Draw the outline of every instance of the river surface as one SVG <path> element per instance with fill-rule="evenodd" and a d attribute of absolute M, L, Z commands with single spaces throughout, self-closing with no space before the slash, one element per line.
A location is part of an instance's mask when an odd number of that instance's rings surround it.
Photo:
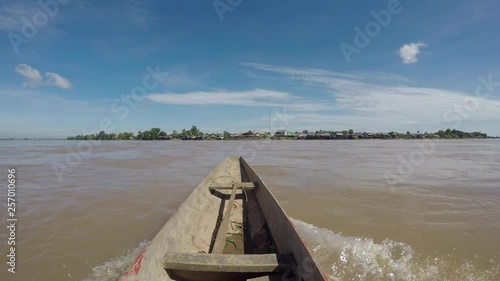
<path fill-rule="evenodd" d="M 0 141 L 0 208 L 1 212 L 0 243 L 1 255 L 0 280 L 62 280 L 116 280 L 197 185 L 228 155 L 242 155 L 247 159 L 277 198 L 289 216 L 294 219 L 302 236 L 309 244 L 325 272 L 334 280 L 500 280 L 500 140 L 470 140 L 425 142 L 405 140 L 360 140 L 352 141 L 163 141 L 152 142 L 120 141 L 97 142 L 61 141 Z M 17 185 L 16 274 L 7 273 L 7 168 L 16 168 Z"/>

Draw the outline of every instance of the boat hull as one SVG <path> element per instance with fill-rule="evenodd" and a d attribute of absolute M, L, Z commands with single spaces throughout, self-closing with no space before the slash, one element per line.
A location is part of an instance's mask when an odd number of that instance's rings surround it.
<path fill-rule="evenodd" d="M 255 277 L 270 275 L 281 280 L 328 280 L 311 254 L 306 244 L 301 238 L 293 224 L 265 184 L 245 160 L 241 157 L 229 156 L 200 183 L 158 233 L 146 250 L 138 256 L 134 264 L 123 276 L 122 281 L 153 280 L 184 280 L 188 281 L 205 280 L 248 280 Z M 275 269 L 266 259 L 272 259 L 272 255 L 288 256 L 287 264 L 277 261 Z M 214 267 L 206 266 L 214 262 Z M 220 265 L 217 258 L 220 254 Z M 236 260 L 242 264 L 237 266 Z"/>

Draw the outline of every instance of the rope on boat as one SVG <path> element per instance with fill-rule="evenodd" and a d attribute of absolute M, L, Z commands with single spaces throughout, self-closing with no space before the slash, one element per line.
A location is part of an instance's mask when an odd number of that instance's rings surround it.
<path fill-rule="evenodd" d="M 243 192 L 245 196 L 245 200 L 247 204 L 248 202 L 248 196 L 247 196 L 245 188 L 242 187 Z"/>
<path fill-rule="evenodd" d="M 233 253 L 237 253 L 238 251 L 238 247 L 236 243 L 226 238 L 226 241 L 225 250 L 230 242 L 231 243 L 234 245 L 235 249 L 233 252 Z"/>

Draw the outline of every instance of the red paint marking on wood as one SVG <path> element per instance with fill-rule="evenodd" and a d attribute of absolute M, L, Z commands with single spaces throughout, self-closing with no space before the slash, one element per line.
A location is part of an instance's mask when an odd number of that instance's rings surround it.
<path fill-rule="evenodd" d="M 133 265 L 131 267 L 124 275 L 122 279 L 123 280 L 125 280 L 132 272 L 135 276 L 136 275 L 139 273 L 141 266 L 142 260 L 144 257 L 146 250 L 143 250 L 136 258 Z"/>

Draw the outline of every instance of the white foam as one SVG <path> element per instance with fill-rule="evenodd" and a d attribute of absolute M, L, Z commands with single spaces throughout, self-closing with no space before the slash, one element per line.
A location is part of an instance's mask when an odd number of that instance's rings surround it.
<path fill-rule="evenodd" d="M 292 219 L 302 237 L 306 240 L 318 262 L 328 275 L 330 280 L 337 281 L 460 281 L 500 281 L 500 266 L 498 262 L 491 260 L 491 266 L 487 269 L 479 269 L 473 260 L 460 264 L 452 261 L 452 257 L 421 257 L 407 244 L 387 239 L 379 243 L 375 243 L 373 239 L 367 238 L 343 236 L 327 229 L 319 228 L 299 220 Z M 124 255 L 110 260 L 101 265 L 93 267 L 91 275 L 83 281 L 106 281 L 119 280 L 123 274 L 132 264 L 139 253 L 148 246 L 149 242 L 144 241 Z"/>
<path fill-rule="evenodd" d="M 82 281 L 112 281 L 119 280 L 122 276 L 132 265 L 138 255 L 149 245 L 149 241 L 143 241 L 136 247 L 130 250 L 124 255 L 110 260 L 101 265 L 94 267 L 90 276 Z"/>
<path fill-rule="evenodd" d="M 381 243 L 375 243 L 372 238 L 347 237 L 333 232 L 327 229 L 319 228 L 299 220 L 292 219 L 301 235 L 307 242 L 317 260 L 329 276 L 330 280 L 338 281 L 342 280 L 363 281 L 368 280 L 401 281 L 405 280 L 416 281 L 432 281 L 443 280 L 456 281 L 460 280 L 477 281 L 500 281 L 500 265 L 493 263 L 489 269 L 480 270 L 470 262 L 458 265 L 445 258 L 431 257 L 421 257 L 407 244 L 386 239 Z"/>

